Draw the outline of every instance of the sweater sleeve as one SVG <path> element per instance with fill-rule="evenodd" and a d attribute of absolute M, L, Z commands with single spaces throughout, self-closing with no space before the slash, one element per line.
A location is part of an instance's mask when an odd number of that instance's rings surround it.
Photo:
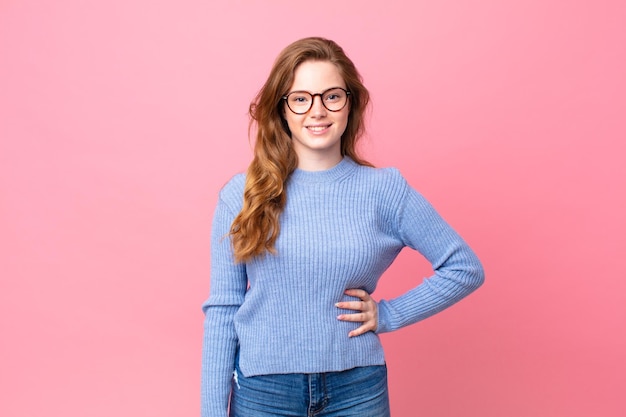
<path fill-rule="evenodd" d="M 210 296 L 202 307 L 205 314 L 202 356 L 201 395 L 201 417 L 226 417 L 230 394 L 230 383 L 235 364 L 235 357 L 238 341 L 233 322 L 234 316 L 243 301 L 247 286 L 247 276 L 244 264 L 236 264 L 234 260 L 231 241 L 228 235 L 231 223 L 235 215 L 225 202 L 220 196 L 213 218 L 211 238 L 211 263 Z"/>
<path fill-rule="evenodd" d="M 425 198 L 412 188 L 402 179 L 405 188 L 397 215 L 396 232 L 403 244 L 421 253 L 431 264 L 435 274 L 426 279 L 420 284 L 399 297 L 387 301 L 382 299 L 379 303 L 379 320 L 377 333 L 393 331 L 424 319 L 437 313 L 454 304 L 478 288 L 484 282 L 484 271 L 478 258 L 458 234 L 446 223 Z"/>

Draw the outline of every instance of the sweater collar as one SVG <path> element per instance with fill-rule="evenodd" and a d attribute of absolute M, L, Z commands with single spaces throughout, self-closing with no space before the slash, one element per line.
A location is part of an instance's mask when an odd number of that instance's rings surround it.
<path fill-rule="evenodd" d="M 344 156 L 342 160 L 336 165 L 328 170 L 316 171 L 308 171 L 297 169 L 290 175 L 290 180 L 301 182 L 315 183 L 332 182 L 340 179 L 344 177 L 354 170 L 358 166 L 349 156 Z"/>

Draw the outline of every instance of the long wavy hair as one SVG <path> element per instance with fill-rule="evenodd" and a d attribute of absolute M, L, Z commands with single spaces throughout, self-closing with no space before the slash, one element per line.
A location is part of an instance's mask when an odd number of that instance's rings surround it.
<path fill-rule="evenodd" d="M 364 116 L 369 100 L 369 93 L 363 84 L 362 79 L 354 64 L 346 55 L 341 47 L 333 41 L 318 37 L 312 37 L 299 40 L 287 46 L 278 56 L 265 83 L 249 107 L 250 131 L 256 126 L 256 140 L 254 148 L 254 158 L 247 170 L 242 209 L 231 225 L 230 234 L 232 239 L 235 261 L 246 262 L 257 256 L 270 252 L 275 254 L 275 243 L 280 231 L 279 218 L 287 202 L 286 183 L 289 176 L 296 168 L 298 164 L 297 156 L 292 146 L 291 133 L 284 117 L 285 105 L 282 98 L 293 85 L 295 69 L 305 61 L 326 61 L 335 65 L 350 92 L 349 115 L 346 129 L 341 138 L 341 153 L 361 165 L 372 166 L 370 163 L 360 158 L 357 152 L 357 143 L 364 133 Z"/>

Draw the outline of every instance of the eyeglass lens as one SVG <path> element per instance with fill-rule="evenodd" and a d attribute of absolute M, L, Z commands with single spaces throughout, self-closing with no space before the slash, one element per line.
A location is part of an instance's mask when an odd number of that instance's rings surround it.
<path fill-rule="evenodd" d="M 303 114 L 309 111 L 313 104 L 314 98 L 316 96 L 320 96 L 324 107 L 330 111 L 338 111 L 345 107 L 347 100 L 348 92 L 340 88 L 332 88 L 320 94 L 314 94 L 304 91 L 296 91 L 292 92 L 286 96 L 287 104 L 290 110 L 297 114 Z"/>

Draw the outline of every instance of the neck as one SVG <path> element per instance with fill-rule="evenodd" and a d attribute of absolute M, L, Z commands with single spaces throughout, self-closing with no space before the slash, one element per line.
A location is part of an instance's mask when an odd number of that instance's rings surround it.
<path fill-rule="evenodd" d="M 289 180 L 298 183 L 326 183 L 333 182 L 344 177 L 354 170 L 358 165 L 348 157 L 344 157 L 341 161 L 334 166 L 324 170 L 311 171 L 298 168 L 290 174 Z"/>
<path fill-rule="evenodd" d="M 337 165 L 344 157 L 339 153 L 335 153 L 331 155 L 298 155 L 298 169 L 306 171 L 322 171 L 330 169 Z"/>

